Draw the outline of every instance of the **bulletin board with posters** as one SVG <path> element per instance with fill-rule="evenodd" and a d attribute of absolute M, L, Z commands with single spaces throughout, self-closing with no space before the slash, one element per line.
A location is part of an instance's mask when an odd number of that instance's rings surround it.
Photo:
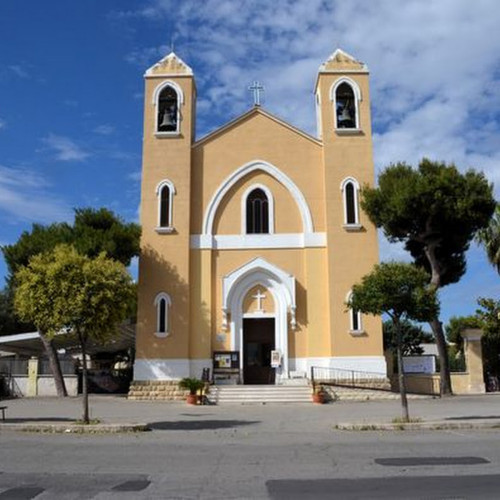
<path fill-rule="evenodd" d="M 220 382 L 225 380 L 228 383 L 240 383 L 240 355 L 239 351 L 213 351 L 213 374 L 215 383 Z"/>

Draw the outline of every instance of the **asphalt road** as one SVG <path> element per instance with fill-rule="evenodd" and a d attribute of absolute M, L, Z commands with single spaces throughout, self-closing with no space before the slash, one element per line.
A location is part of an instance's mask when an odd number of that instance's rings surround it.
<path fill-rule="evenodd" d="M 335 431 L 328 425 L 296 428 L 290 423 L 301 410 L 290 407 L 280 412 L 272 411 L 273 425 L 268 424 L 265 409 L 246 418 L 240 407 L 232 417 L 230 411 L 215 414 L 184 411 L 171 420 L 160 421 L 153 432 L 129 435 L 47 435 L 4 432 L 0 433 L 0 499 L 163 499 L 180 498 L 193 499 L 260 498 L 283 499 L 331 498 L 338 499 L 498 499 L 500 495 L 500 434 L 496 431 L 358 432 Z M 282 425 L 275 420 L 281 414 Z"/>

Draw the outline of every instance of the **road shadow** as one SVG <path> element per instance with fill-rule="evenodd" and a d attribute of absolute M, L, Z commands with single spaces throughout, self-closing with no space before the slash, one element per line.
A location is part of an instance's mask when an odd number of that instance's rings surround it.
<path fill-rule="evenodd" d="M 35 418 L 29 417 L 27 418 L 6 418 L 4 423 L 22 423 L 41 422 L 45 422 L 49 423 L 56 422 L 75 422 L 74 418 L 50 417 L 39 417 Z M 1 425 L 1 420 L 0 423 Z"/>
<path fill-rule="evenodd" d="M 445 418 L 445 420 L 481 420 L 486 419 L 484 420 L 491 419 L 500 419 L 500 415 L 496 415 L 482 416 L 475 415 L 471 416 L 450 417 Z"/>
<path fill-rule="evenodd" d="M 153 422 L 148 424 L 148 427 L 152 430 L 169 430 L 190 431 L 205 430 L 228 429 L 257 424 L 261 421 L 227 420 L 205 420 L 201 421 L 183 420 L 178 421 L 160 422 Z"/>

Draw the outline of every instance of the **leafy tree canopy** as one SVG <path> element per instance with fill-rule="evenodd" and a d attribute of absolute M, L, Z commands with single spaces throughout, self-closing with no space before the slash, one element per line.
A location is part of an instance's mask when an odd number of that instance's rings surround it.
<path fill-rule="evenodd" d="M 489 225 L 485 228 L 479 231 L 477 237 L 478 242 L 484 246 L 490 263 L 494 266 L 500 275 L 500 204 L 497 206 L 494 214 L 490 221 Z"/>
<path fill-rule="evenodd" d="M 407 320 L 402 320 L 400 326 L 401 328 L 403 356 L 419 355 L 423 353 L 423 350 L 421 346 L 422 343 L 428 343 L 433 341 L 433 335 L 424 331 L 422 327 L 415 324 Z M 395 350 L 397 342 L 396 332 L 392 321 L 385 321 L 383 324 L 383 331 L 384 349 L 388 349 Z"/>
<path fill-rule="evenodd" d="M 60 244 L 71 244 L 82 254 L 95 257 L 104 251 L 108 257 L 127 265 L 130 265 L 131 258 L 139 254 L 140 226 L 134 223 L 125 223 L 121 218 L 105 208 L 98 209 L 84 208 L 75 210 L 75 218 L 73 226 L 65 223 L 55 223 L 48 226 L 34 224 L 31 231 L 24 231 L 15 244 L 3 246 L 2 250 L 11 276 L 15 274 L 21 266 L 26 266 L 32 256 L 51 250 Z"/>
<path fill-rule="evenodd" d="M 80 254 L 72 247 L 65 245 L 59 245 L 52 251 L 34 256 L 26 267 L 21 268 L 16 275 L 16 289 L 14 303 L 17 313 L 23 320 L 32 321 L 42 334 L 52 337 L 65 328 L 80 332 L 99 341 L 104 341 L 115 332 L 118 322 L 122 321 L 130 311 L 134 295 L 134 289 L 131 278 L 122 264 L 107 258 L 103 252 L 94 259 Z"/>
<path fill-rule="evenodd" d="M 460 350 L 463 345 L 463 339 L 461 335 L 462 331 L 469 328 L 482 328 L 481 322 L 477 316 L 465 316 L 463 317 L 451 317 L 448 324 L 445 329 L 448 342 L 455 344 Z"/>
<path fill-rule="evenodd" d="M 360 284 L 354 284 L 348 306 L 364 313 L 376 315 L 388 314 L 392 320 L 409 319 L 420 321 L 427 321 L 439 312 L 439 308 L 435 291 L 426 287 L 429 278 L 426 272 L 412 264 L 393 262 L 378 264 L 371 273 L 363 277 Z"/>
<path fill-rule="evenodd" d="M 389 241 L 402 241 L 417 263 L 432 273 L 432 282 L 438 287 L 457 282 L 466 270 L 465 253 L 476 232 L 487 225 L 496 204 L 492 194 L 492 187 L 482 173 L 469 170 L 462 175 L 455 166 L 423 159 L 416 170 L 405 163 L 398 163 L 389 167 L 379 176 L 377 188 L 363 187 L 362 207 L 376 226 L 382 228 Z"/>
<path fill-rule="evenodd" d="M 495 338 L 500 340 L 500 300 L 491 298 L 479 298 L 478 301 L 480 308 L 476 310 L 476 314 L 482 328 L 486 337 Z"/>
<path fill-rule="evenodd" d="M 0 336 L 7 335 L 17 332 L 24 331 L 35 330 L 35 328 L 32 324 L 20 322 L 14 313 L 13 308 L 13 301 L 11 295 L 11 289 L 7 288 L 0 291 Z"/>

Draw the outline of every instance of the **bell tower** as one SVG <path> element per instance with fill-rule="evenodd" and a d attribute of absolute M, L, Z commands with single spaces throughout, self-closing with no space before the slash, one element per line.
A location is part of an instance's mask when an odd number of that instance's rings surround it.
<path fill-rule="evenodd" d="M 378 242 L 376 229 L 360 208 L 360 190 L 365 184 L 374 185 L 374 166 L 373 162 L 369 86 L 369 72 L 367 66 L 342 50 L 338 48 L 320 67 L 315 90 L 316 98 L 318 131 L 323 143 L 324 163 L 328 265 L 329 309 L 331 329 L 331 356 L 365 356 L 373 358 L 373 363 L 367 358 L 366 370 L 386 372 L 383 358 L 382 335 L 380 319 L 347 311 L 345 303 L 353 284 L 360 281 L 361 277 L 371 271 L 374 264 L 378 263 Z"/>
<path fill-rule="evenodd" d="M 194 140 L 194 122 L 196 91 L 192 69 L 172 52 L 146 71 L 145 76 L 144 123 L 140 220 L 142 228 L 141 253 L 139 268 L 139 295 L 137 325 L 135 380 L 176 379 L 189 375 L 189 253 L 190 231 L 191 159 L 191 151 Z"/>

